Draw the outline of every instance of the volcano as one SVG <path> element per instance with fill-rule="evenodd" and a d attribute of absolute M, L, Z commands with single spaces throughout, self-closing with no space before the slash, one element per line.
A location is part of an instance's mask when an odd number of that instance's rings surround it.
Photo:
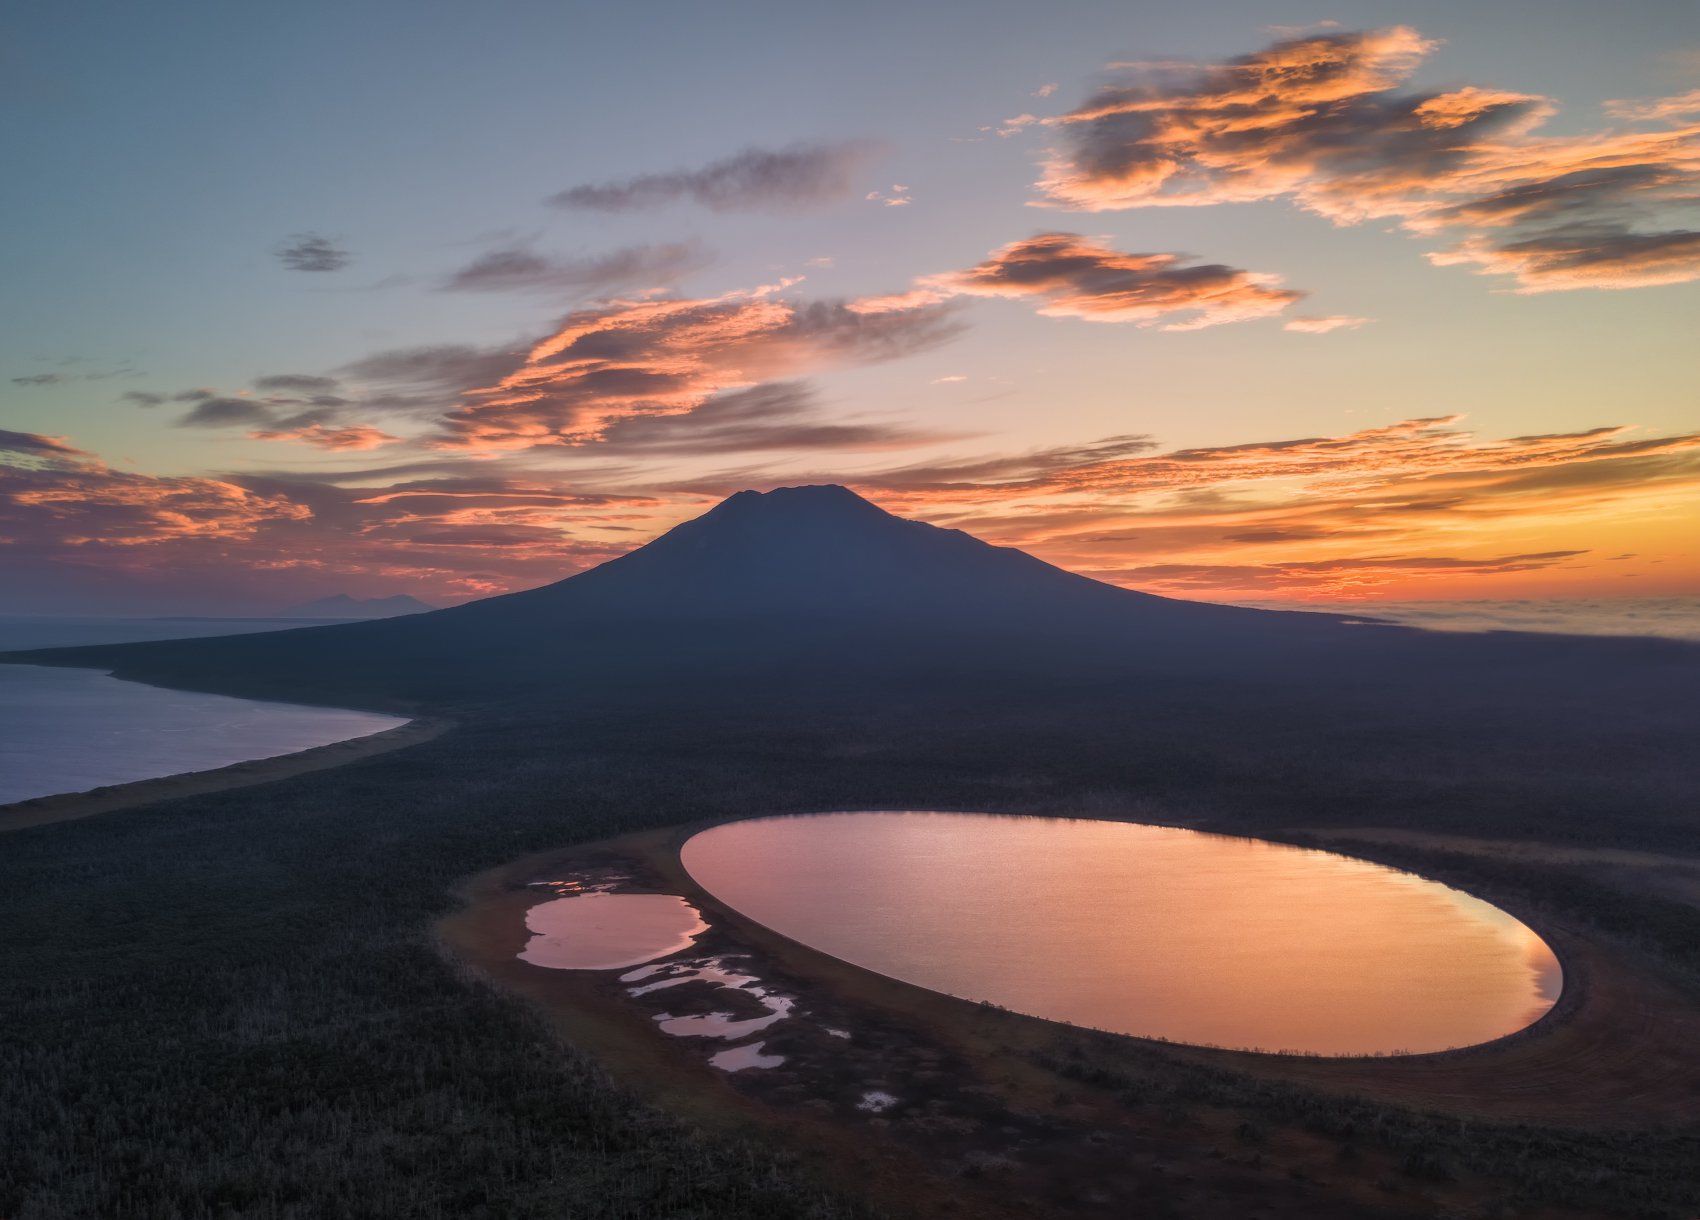
<path fill-rule="evenodd" d="M 1342 675 L 1359 680 L 1409 664 L 1416 647 L 1425 666 L 1444 660 L 1480 664 L 1472 644 L 1332 615 L 1261 610 L 1168 599 L 1099 582 L 957 531 L 894 516 L 843 487 L 824 485 L 741 492 L 624 556 L 546 586 L 401 618 L 240 636 L 14 654 L 13 661 L 112 668 L 119 677 L 224 693 L 372 706 L 462 705 L 527 695 L 594 700 L 690 689 L 706 695 L 856 686 L 866 689 L 1002 680 L 1089 683 L 1148 676 L 1227 676 L 1305 684 Z M 1495 659 L 1517 654 L 1521 665 L 1552 653 L 1551 640 L 1497 647 Z"/>
<path fill-rule="evenodd" d="M 684 522 L 641 548 L 592 569 L 541 588 L 467 604 L 451 612 L 461 621 L 500 621 L 514 625 L 621 618 L 669 622 L 775 618 L 936 620 L 962 626 L 1035 616 L 1088 612 L 1117 616 L 1174 612 L 1255 619 L 1268 613 L 1181 602 L 1122 589 L 1057 568 L 1018 550 L 991 545 L 960 531 L 894 516 L 840 485 L 815 485 L 736 493 L 700 517 Z"/>

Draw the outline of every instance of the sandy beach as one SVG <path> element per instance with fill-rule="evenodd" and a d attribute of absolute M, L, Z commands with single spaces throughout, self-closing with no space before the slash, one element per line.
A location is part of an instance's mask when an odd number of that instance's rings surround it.
<path fill-rule="evenodd" d="M 200 795 L 274 781 L 342 765 L 367 757 L 430 741 L 453 727 L 450 721 L 421 718 L 384 731 L 271 758 L 246 761 L 211 770 L 186 773 L 97 788 L 89 791 L 33 798 L 0 807 L 0 832 L 127 810 L 177 798 Z"/>

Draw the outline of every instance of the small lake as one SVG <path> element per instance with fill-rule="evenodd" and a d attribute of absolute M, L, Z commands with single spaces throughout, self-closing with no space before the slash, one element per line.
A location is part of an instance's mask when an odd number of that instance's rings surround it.
<path fill-rule="evenodd" d="M 1417 1053 L 1482 1043 L 1527 1027 L 1552 1008 L 1562 985 L 1561 967 L 1547 945 L 1524 924 L 1490 904 L 1439 883 L 1331 853 L 1173 828 L 1102 821 L 940 812 L 856 812 L 745 820 L 710 828 L 684 843 L 681 861 L 695 881 L 724 904 L 781 934 L 853 964 L 930 989 L 1040 1017 L 1132 1035 L 1236 1048 L 1334 1055 Z"/>
<path fill-rule="evenodd" d="M 0 803 L 221 767 L 281 755 L 379 732 L 407 723 L 403 718 L 361 711 L 265 702 L 165 689 L 115 679 L 100 670 L 0 664 Z"/>
<path fill-rule="evenodd" d="M 565 896 L 531 907 L 527 914 L 527 927 L 532 936 L 519 955 L 520 960 L 553 969 L 609 970 L 638 966 L 684 950 L 709 927 L 682 897 L 662 894 L 587 893 Z"/>

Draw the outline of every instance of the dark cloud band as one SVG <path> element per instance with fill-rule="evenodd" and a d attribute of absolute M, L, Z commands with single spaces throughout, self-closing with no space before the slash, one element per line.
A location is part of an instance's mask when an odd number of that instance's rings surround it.
<path fill-rule="evenodd" d="M 574 186 L 553 196 L 547 201 L 555 207 L 611 212 L 645 210 L 687 201 L 720 212 L 804 209 L 835 202 L 854 193 L 856 174 L 871 160 L 878 147 L 863 141 L 822 144 L 803 144 L 780 150 L 749 149 L 697 169 L 645 175 L 604 184 Z"/>

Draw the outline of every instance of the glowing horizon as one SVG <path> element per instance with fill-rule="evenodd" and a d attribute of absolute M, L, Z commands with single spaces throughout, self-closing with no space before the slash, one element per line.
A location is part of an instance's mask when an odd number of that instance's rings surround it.
<path fill-rule="evenodd" d="M 655 48 L 654 72 L 616 122 L 548 124 L 541 114 L 585 114 L 625 83 L 579 31 L 539 14 L 514 57 L 578 56 L 583 68 L 532 79 L 505 66 L 498 98 L 448 72 L 472 34 L 459 14 L 421 29 L 413 66 L 376 56 L 384 23 L 353 18 L 336 45 L 273 30 L 254 107 L 198 112 L 132 46 L 227 79 L 240 24 L 119 21 L 98 36 L 45 11 L 26 21 L 22 43 L 72 100 L 19 138 L 18 176 L 42 186 L 18 210 L 19 259 L 0 364 L 0 546 L 18 575 L 0 611 L 253 612 L 329 594 L 410 594 L 437 605 L 543 584 L 617 556 L 740 489 L 840 482 L 893 512 L 966 531 L 1111 583 L 1184 598 L 1297 604 L 1700 597 L 1700 419 L 1694 414 L 1692 332 L 1700 301 L 1700 22 L 1566 21 L 1583 38 L 1531 66 L 1517 17 L 1441 7 L 1413 22 L 1366 0 L 1349 22 L 1274 30 L 1226 0 L 1207 14 L 1133 15 L 1092 3 L 1069 24 L 1012 11 L 1007 29 L 964 31 L 883 91 L 865 83 L 895 52 L 877 33 L 897 12 L 872 11 L 823 58 L 810 31 L 685 17 L 700 39 Z M 616 13 L 593 19 L 603 43 L 636 36 Z M 207 164 L 229 170 L 193 195 L 175 185 Z M 812 100 L 785 114 L 770 104 L 774 87 Z M 100 166 L 116 166 L 126 190 L 97 189 Z M 119 120 L 91 102 L 123 96 Z"/>

